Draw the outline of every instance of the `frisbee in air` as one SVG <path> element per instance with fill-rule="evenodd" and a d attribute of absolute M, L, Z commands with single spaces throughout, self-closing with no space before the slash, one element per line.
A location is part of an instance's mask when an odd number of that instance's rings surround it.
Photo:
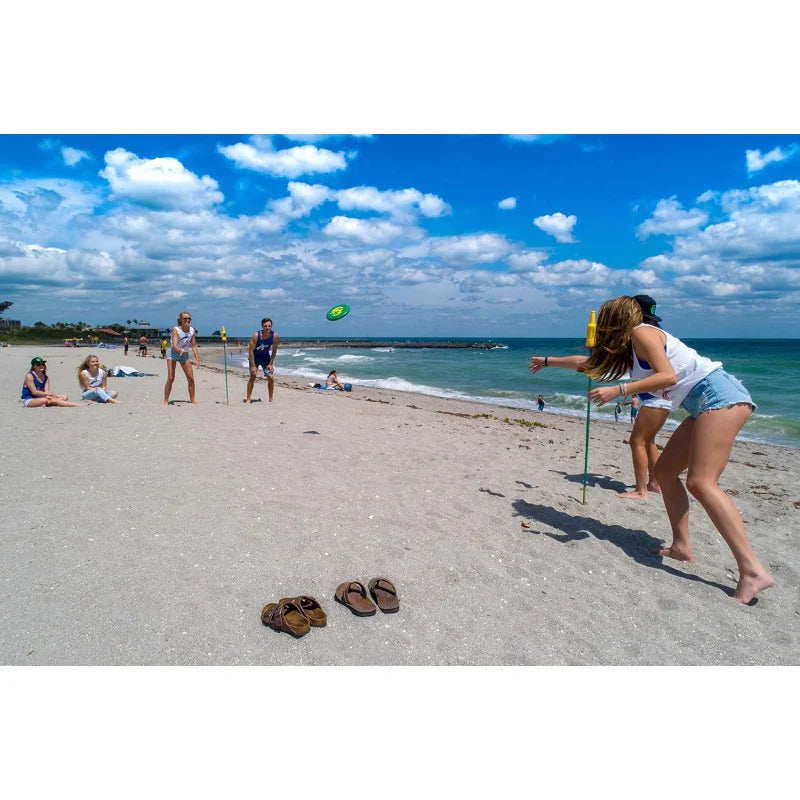
<path fill-rule="evenodd" d="M 345 304 L 341 304 L 332 308 L 327 312 L 326 317 L 329 321 L 336 321 L 346 316 L 350 311 L 350 307 Z"/>

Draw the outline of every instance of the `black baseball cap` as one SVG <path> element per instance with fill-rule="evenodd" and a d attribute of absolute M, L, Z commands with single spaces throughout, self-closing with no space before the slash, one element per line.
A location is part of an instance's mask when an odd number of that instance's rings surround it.
<path fill-rule="evenodd" d="M 34 357 L 31 361 L 31 367 L 46 364 L 47 362 L 43 359 L 40 357 Z"/>
<path fill-rule="evenodd" d="M 662 318 L 656 315 L 656 301 L 651 297 L 647 295 L 637 295 L 632 298 L 640 305 L 643 316 L 645 322 L 653 322 L 658 323 L 662 321 Z"/>

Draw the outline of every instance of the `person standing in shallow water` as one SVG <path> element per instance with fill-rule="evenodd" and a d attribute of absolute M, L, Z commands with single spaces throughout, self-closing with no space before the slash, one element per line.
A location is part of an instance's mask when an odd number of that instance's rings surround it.
<path fill-rule="evenodd" d="M 750 543 L 741 517 L 732 500 L 720 487 L 718 481 L 728 461 L 735 438 L 756 407 L 745 387 L 722 368 L 722 364 L 704 357 L 667 332 L 643 323 L 642 309 L 633 297 L 623 296 L 604 302 L 598 317 L 595 349 L 590 356 L 531 357 L 529 369 L 534 374 L 549 365 L 585 372 L 593 380 L 615 381 L 633 367 L 634 359 L 648 366 L 635 381 L 592 388 L 588 398 L 599 406 L 621 395 L 659 391 L 662 398 L 671 402 L 673 410 L 681 407 L 690 414 L 675 430 L 656 463 L 655 470 L 674 538 L 669 547 L 654 551 L 659 555 L 689 562 L 695 561 L 690 541 L 688 490 L 700 503 L 732 552 L 739 570 L 739 579 L 733 597 L 741 603 L 750 603 L 759 592 L 773 585 L 774 580 L 758 559 Z M 688 469 L 685 488 L 680 479 L 681 472 Z"/>
<path fill-rule="evenodd" d="M 274 364 L 279 344 L 279 335 L 272 329 L 273 323 L 269 317 L 261 320 L 262 330 L 254 333 L 249 344 L 249 361 L 250 375 L 247 386 L 246 403 L 251 403 L 251 398 L 259 367 L 261 367 L 268 383 L 269 402 L 273 402 L 274 384 Z"/>
<path fill-rule="evenodd" d="M 167 354 L 168 377 L 165 385 L 164 400 L 164 405 L 168 405 L 171 391 L 175 376 L 176 363 L 180 363 L 187 379 L 190 402 L 196 405 L 195 394 L 195 384 L 192 366 L 189 362 L 189 348 L 194 352 L 194 366 L 199 368 L 199 355 L 196 340 L 196 331 L 191 325 L 192 316 L 185 311 L 178 315 L 178 325 L 172 329 L 171 336 L 172 344 Z"/>

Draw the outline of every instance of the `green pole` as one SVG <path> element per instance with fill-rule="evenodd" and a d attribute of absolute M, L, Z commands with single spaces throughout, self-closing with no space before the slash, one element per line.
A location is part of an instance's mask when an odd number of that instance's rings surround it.
<path fill-rule="evenodd" d="M 588 475 L 588 457 L 590 434 L 590 420 L 591 402 L 587 397 L 586 431 L 585 450 L 585 458 L 583 484 L 582 500 L 582 504 L 586 505 L 586 490 Z M 591 378 L 587 378 L 588 382 L 587 395 L 591 389 L 592 383 Z"/>
<path fill-rule="evenodd" d="M 590 436 L 590 421 L 591 401 L 588 396 L 592 385 L 591 377 L 587 376 L 588 385 L 587 392 L 586 438 L 585 443 L 585 457 L 583 487 L 582 498 L 582 504 L 586 505 L 586 488 L 588 477 L 588 456 Z M 591 353 L 596 344 L 596 318 L 595 311 L 592 310 L 587 328 L 586 346 Z"/>
<path fill-rule="evenodd" d="M 224 362 L 225 385 L 226 391 L 226 405 L 229 405 L 228 385 L 227 370 L 227 354 L 226 341 L 224 337 L 223 340 Z"/>

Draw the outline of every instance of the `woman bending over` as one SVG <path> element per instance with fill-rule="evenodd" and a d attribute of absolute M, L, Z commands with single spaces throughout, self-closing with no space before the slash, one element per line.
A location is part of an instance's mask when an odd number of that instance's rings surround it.
<path fill-rule="evenodd" d="M 761 590 L 773 585 L 773 578 L 759 561 L 748 539 L 741 516 L 729 496 L 720 488 L 718 480 L 728 462 L 734 439 L 756 406 L 743 384 L 722 369 L 722 364 L 704 357 L 667 332 L 652 325 L 644 324 L 640 305 L 631 297 L 624 296 L 605 302 L 599 313 L 595 346 L 590 356 L 531 357 L 529 369 L 534 374 L 547 365 L 575 369 L 596 380 L 615 381 L 630 370 L 630 382 L 592 388 L 588 398 L 599 406 L 622 394 L 651 393 L 671 403 L 672 409 L 682 408 L 690 414 L 674 432 L 655 465 L 655 471 L 671 526 L 673 539 L 669 547 L 657 551 L 659 555 L 685 561 L 694 561 L 689 534 L 689 503 L 686 489 L 698 500 L 731 550 L 740 572 L 734 597 L 740 602 L 749 604 Z M 688 468 L 685 488 L 679 476 Z"/>

